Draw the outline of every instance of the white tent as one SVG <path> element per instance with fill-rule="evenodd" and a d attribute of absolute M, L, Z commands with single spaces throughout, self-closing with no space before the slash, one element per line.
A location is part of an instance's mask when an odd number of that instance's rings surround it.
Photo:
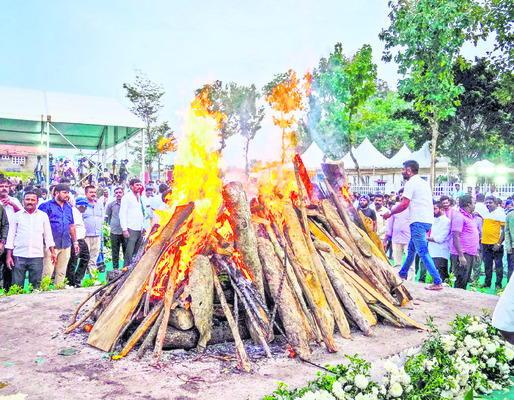
<path fill-rule="evenodd" d="M 401 167 L 405 161 L 412 159 L 412 153 L 410 149 L 404 144 L 401 148 L 394 156 L 389 159 L 389 166 L 392 167 Z"/>
<path fill-rule="evenodd" d="M 50 147 L 104 150 L 128 139 L 142 130 L 145 126 L 143 122 L 119 103 L 116 99 L 13 88 L 0 87 L 0 144 L 17 145 L 31 145 L 46 144 L 48 160 Z M 47 160 L 47 185 L 49 177 L 49 164 Z"/>
<path fill-rule="evenodd" d="M 390 160 L 377 150 L 374 145 L 370 142 L 368 138 L 365 138 L 363 142 L 356 148 L 352 147 L 352 151 L 354 156 L 358 163 L 360 168 L 380 168 L 389 166 L 389 162 Z M 354 169 L 355 165 L 349 153 L 347 153 L 342 160 L 346 169 Z"/>
<path fill-rule="evenodd" d="M 316 143 L 317 142 L 313 142 L 305 152 L 301 156 L 303 162 L 307 170 L 314 171 L 320 169 L 325 157 L 324 153 Z"/>

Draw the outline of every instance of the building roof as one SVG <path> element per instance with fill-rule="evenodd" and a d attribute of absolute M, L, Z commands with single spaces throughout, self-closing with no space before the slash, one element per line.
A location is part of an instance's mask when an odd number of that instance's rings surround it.
<path fill-rule="evenodd" d="M 39 147 L 33 146 L 9 145 L 4 145 L 0 144 L 0 155 L 19 156 L 25 156 L 39 154 L 43 154 L 44 150 L 40 149 Z"/>

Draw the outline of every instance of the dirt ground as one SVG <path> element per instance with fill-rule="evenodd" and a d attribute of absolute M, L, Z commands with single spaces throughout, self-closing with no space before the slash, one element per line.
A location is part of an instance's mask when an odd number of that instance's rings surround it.
<path fill-rule="evenodd" d="M 290 359 L 285 345 L 273 345 L 274 359 L 265 359 L 257 346 L 249 346 L 249 354 L 254 361 L 252 374 L 244 374 L 236 371 L 232 344 L 219 346 L 209 350 L 209 354 L 198 358 L 194 352 L 174 351 L 163 353 L 161 368 L 151 368 L 149 355 L 137 362 L 132 351 L 124 360 L 110 361 L 104 353 L 86 344 L 87 335 L 82 329 L 67 336 L 62 333 L 76 306 L 93 289 L 87 288 L 6 297 L 0 299 L 0 398 L 17 393 L 27 394 L 26 399 L 183 399 L 259 399 L 275 390 L 279 381 L 287 383 L 290 388 L 297 387 L 314 378 L 319 368 L 296 359 Z M 319 365 L 346 363 L 345 355 L 358 355 L 371 362 L 398 354 L 421 345 L 429 333 L 412 328 L 398 329 L 389 325 L 378 325 L 371 337 L 366 337 L 357 332 L 352 332 L 352 340 L 346 340 L 336 333 L 336 341 L 340 351 L 332 354 L 314 345 L 313 362 Z M 442 332 L 448 330 L 448 323 L 458 314 L 482 315 L 483 309 L 494 310 L 498 297 L 485 294 L 446 288 L 441 292 L 430 292 L 423 289 L 425 285 L 407 282 L 407 286 L 415 298 L 413 308 L 404 310 L 416 321 L 422 323 L 431 315 L 435 324 Z M 58 354 L 64 350 L 69 353 L 75 351 L 71 356 Z"/>

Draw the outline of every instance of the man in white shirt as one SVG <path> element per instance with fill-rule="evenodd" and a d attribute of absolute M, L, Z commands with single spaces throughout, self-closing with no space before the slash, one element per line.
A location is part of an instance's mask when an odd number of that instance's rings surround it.
<path fill-rule="evenodd" d="M 442 280 L 433 260 L 428 251 L 428 244 L 426 236 L 432 225 L 434 219 L 432 194 L 429 183 L 423 179 L 418 175 L 419 165 L 417 161 L 413 160 L 409 160 L 404 163 L 402 172 L 403 176 L 407 181 L 404 188 L 404 193 L 401 203 L 390 212 L 383 215 L 386 220 L 392 215 L 399 213 L 408 208 L 410 213 L 410 224 L 411 238 L 409 243 L 408 254 L 404 264 L 399 273 L 401 278 L 407 279 L 409 270 L 417 253 L 423 261 L 434 282 L 431 286 L 424 287 L 428 290 L 442 290 Z"/>
<path fill-rule="evenodd" d="M 75 207 L 72 207 L 73 216 L 76 233 L 76 236 L 79 248 L 79 253 L 76 253 L 73 245 L 71 248 L 71 253 L 66 272 L 66 276 L 69 286 L 80 287 L 83 279 L 87 270 L 90 257 L 90 252 L 87 244 L 85 240 L 86 234 L 86 229 L 82 214 L 85 212 L 89 204 L 88 198 L 78 197 L 75 201 Z"/>
<path fill-rule="evenodd" d="M 23 200 L 24 206 L 23 210 L 13 215 L 10 224 L 8 233 L 6 246 L 7 250 L 7 266 L 13 270 L 13 283 L 23 288 L 25 280 L 26 272 L 29 271 L 29 281 L 35 289 L 39 287 L 42 279 L 44 251 L 45 246 L 49 249 L 54 265 L 56 261 L 56 255 L 54 249 L 54 243 L 49 219 L 46 213 L 36 208 L 38 197 L 36 192 L 29 191 L 26 192 Z"/>
<path fill-rule="evenodd" d="M 141 191 L 143 186 L 140 180 L 135 178 L 130 180 L 129 184 L 131 191 L 123 196 L 121 200 L 119 215 L 120 219 L 120 224 L 122 228 L 124 237 L 127 239 L 126 248 L 124 256 L 124 267 L 129 266 L 131 262 L 139 241 L 140 241 L 144 228 L 143 213 L 143 208 L 140 196 Z"/>
<path fill-rule="evenodd" d="M 5 211 L 9 225 L 13 219 L 15 213 L 22 209 L 20 202 L 16 198 L 9 196 L 11 185 L 10 181 L 4 178 L 0 178 L 0 201 Z M 2 276 L 0 279 L 0 284 L 3 280 L 3 286 L 6 292 L 8 291 L 12 283 L 12 272 L 10 268 L 8 268 L 6 261 L 6 257 L 7 253 L 3 250 L 0 255 L 0 270 L 2 270 Z"/>
<path fill-rule="evenodd" d="M 449 278 L 448 265 L 448 260 L 450 255 L 451 235 L 451 221 L 446 215 L 441 202 L 435 202 L 433 207 L 434 209 L 434 223 L 431 228 L 430 235 L 427 240 L 429 253 L 432 258 L 443 281 L 447 280 Z"/>
<path fill-rule="evenodd" d="M 144 213 L 144 228 L 146 232 L 149 232 L 151 227 L 151 219 L 152 215 L 151 202 L 154 197 L 153 194 L 153 189 L 154 190 L 152 186 L 147 186 L 144 193 L 141 197 Z"/>
<path fill-rule="evenodd" d="M 153 197 L 150 204 L 152 210 L 152 214 L 151 225 L 158 224 L 160 223 L 161 216 L 158 211 L 165 211 L 169 210 L 170 206 L 164 201 L 164 197 L 169 193 L 170 189 L 168 185 L 164 184 L 160 184 L 159 189 L 159 194 Z"/>
<path fill-rule="evenodd" d="M 381 194 L 377 194 L 375 197 L 374 202 L 376 217 L 377 230 L 376 232 L 381 241 L 384 241 L 387 226 L 387 222 L 382 216 L 385 212 L 389 211 L 384 204 L 384 196 Z"/>

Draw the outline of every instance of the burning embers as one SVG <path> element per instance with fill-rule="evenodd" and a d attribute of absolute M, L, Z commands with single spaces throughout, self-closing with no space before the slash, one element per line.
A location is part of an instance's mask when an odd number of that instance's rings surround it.
<path fill-rule="evenodd" d="M 68 328 L 69 332 L 82 324 L 94 312 L 97 317 L 87 343 L 106 351 L 120 350 L 117 359 L 127 354 L 140 342 L 138 356 L 153 348 L 153 363 L 159 362 L 162 348 L 196 348 L 201 351 L 210 343 L 234 339 L 240 369 L 250 371 L 250 363 L 242 338 L 247 331 L 271 358 L 269 344 L 277 334 L 284 338 L 291 355 L 310 359 L 312 343 L 323 345 L 331 352 L 339 350 L 333 338 L 336 331 L 346 338 L 351 336 L 350 326 L 356 327 L 368 336 L 379 318 L 403 327 L 405 323 L 419 327 L 392 304 L 408 301 L 408 295 L 381 250 L 370 238 L 358 214 L 344 196 L 344 172 L 339 165 L 323 164 L 328 179 L 323 187 L 313 185 L 298 155 L 293 159 L 294 170 L 288 170 L 282 165 L 277 169 L 261 170 L 256 195 L 250 202 L 241 183 L 231 182 L 223 186 L 218 167 L 219 153 L 215 152 L 218 126 L 224 115 L 208 112 L 208 98 L 202 93 L 195 100 L 187 117 L 175 167 L 173 188 L 167 199 L 171 212 L 162 216 L 160 226 L 149 238 L 144 251 L 119 278 L 97 291 L 100 297 L 91 310 Z"/>

